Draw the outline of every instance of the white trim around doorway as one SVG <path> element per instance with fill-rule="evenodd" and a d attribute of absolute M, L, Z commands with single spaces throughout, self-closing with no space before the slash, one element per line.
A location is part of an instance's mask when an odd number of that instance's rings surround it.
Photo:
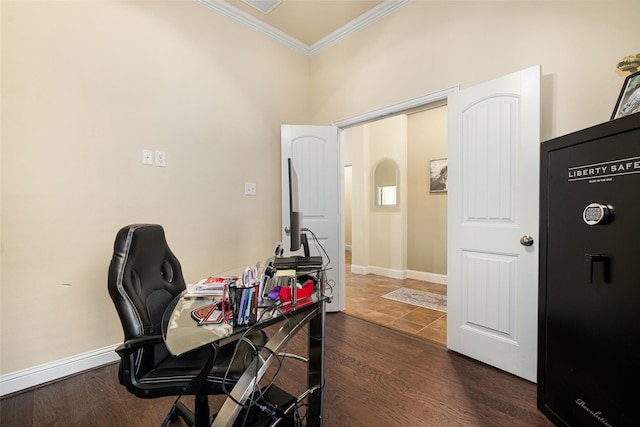
<path fill-rule="evenodd" d="M 368 122 L 411 111 L 417 109 L 446 102 L 449 95 L 459 91 L 459 85 L 457 85 L 428 94 L 424 95 L 394 104 L 364 113 L 333 122 L 333 125 L 337 127 L 341 130 L 346 128 L 363 124 Z"/>
<path fill-rule="evenodd" d="M 344 129 L 391 116 L 433 106 L 443 105 L 447 103 L 448 96 L 459 91 L 461 86 L 457 85 L 431 93 L 380 108 L 333 122 L 332 124 L 339 128 L 339 136 Z M 351 272 L 357 274 L 376 274 L 388 277 L 403 279 L 408 278 L 446 285 L 447 283 L 447 275 L 409 270 L 402 271 L 370 266 L 364 266 L 352 265 Z M 341 228 L 342 254 L 345 250 L 344 239 L 344 224 Z M 340 206 L 341 211 L 340 216 L 344 219 L 344 206 Z M 346 289 L 343 285 L 338 292 L 346 293 Z M 340 274 L 340 278 L 344 284 L 344 270 Z M 340 180 L 344 181 L 342 174 L 343 164 L 339 169 L 341 172 Z M 341 295 L 342 301 L 345 301 L 346 295 Z M 345 197 L 342 193 L 340 197 Z"/>

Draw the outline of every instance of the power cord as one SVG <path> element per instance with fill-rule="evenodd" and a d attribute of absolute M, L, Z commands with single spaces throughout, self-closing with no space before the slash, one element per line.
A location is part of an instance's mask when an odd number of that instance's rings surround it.
<path fill-rule="evenodd" d="M 244 360 L 245 370 L 247 365 L 246 358 L 249 353 L 254 354 L 254 358 L 256 365 L 256 372 L 254 380 L 254 387 L 247 403 L 243 404 L 233 397 L 230 392 L 226 387 L 230 371 L 231 363 L 228 365 L 223 377 L 222 386 L 223 391 L 232 401 L 245 410 L 245 415 L 242 426 L 245 426 L 248 419 L 249 411 L 252 406 L 258 405 L 256 396 L 266 403 L 265 394 L 274 382 L 280 371 L 283 363 L 283 358 L 278 357 L 272 350 L 264 346 L 258 346 L 246 337 L 262 319 L 268 310 L 264 310 L 260 315 L 256 323 L 250 326 L 237 341 L 234 351 L 231 357 L 231 361 L 235 359 L 238 355 L 239 347 L 242 341 L 248 343 L 253 351 L 247 352 L 243 355 Z M 260 352 L 262 349 L 266 349 L 275 357 L 278 362 L 278 366 L 276 371 L 267 385 L 260 388 L 258 375 L 261 361 Z M 278 307 L 278 311 L 290 325 L 291 319 L 284 314 Z"/>
<path fill-rule="evenodd" d="M 308 228 L 302 228 L 302 232 L 303 231 L 309 232 L 312 235 L 316 248 L 320 248 L 324 254 L 327 260 L 326 264 L 323 267 L 323 269 L 327 269 L 331 261 L 331 260 L 326 250 L 312 230 Z"/>
<path fill-rule="evenodd" d="M 278 377 L 284 362 L 284 358 L 290 356 L 286 351 L 288 343 L 284 347 L 283 351 L 279 354 L 275 354 L 272 350 L 264 346 L 256 345 L 246 337 L 259 324 L 266 313 L 273 314 L 276 310 L 292 328 L 290 317 L 283 313 L 280 305 L 276 305 L 270 310 L 264 310 L 254 324 L 247 328 L 237 342 L 231 357 L 232 362 L 238 355 L 240 344 L 245 341 L 250 346 L 252 351 L 247 351 L 243 356 L 245 370 L 249 363 L 256 363 L 254 386 L 247 403 L 243 404 L 233 397 L 230 391 L 226 388 L 231 366 L 230 362 L 223 377 L 222 386 L 223 391 L 232 401 L 245 410 L 242 426 L 246 425 L 251 407 L 255 406 L 268 416 L 273 417 L 279 415 L 283 417 L 284 413 L 279 414 L 279 409 L 267 401 L 266 394 Z M 262 349 L 266 349 L 278 360 L 278 365 L 273 375 L 265 386 L 260 387 L 258 375 L 261 361 L 260 353 Z M 311 402 L 305 404 L 301 401 L 317 389 L 324 389 L 324 383 L 312 390 L 308 390 L 296 400 L 293 416 L 295 426 L 302 426 L 303 421 L 309 416 L 308 412 L 304 417 L 300 417 L 300 408 L 307 407 L 307 412 Z M 304 229 L 312 234 L 316 246 L 324 252 L 327 262 L 322 269 L 326 269 L 330 263 L 330 257 L 313 232 L 308 229 Z M 312 336 L 309 331 L 303 328 L 308 338 L 320 341 L 325 338 Z M 330 288 L 332 296 L 334 282 L 330 281 L 325 284 Z M 254 355 L 253 360 L 247 362 L 248 355 Z M 308 362 L 303 357 L 297 356 L 301 360 Z"/>

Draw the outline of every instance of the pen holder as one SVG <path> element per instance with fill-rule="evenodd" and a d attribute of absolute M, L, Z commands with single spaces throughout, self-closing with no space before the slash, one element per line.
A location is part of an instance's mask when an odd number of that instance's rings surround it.
<path fill-rule="evenodd" d="M 259 283 L 255 283 L 253 286 L 244 287 L 230 286 L 229 293 L 230 291 L 231 307 L 233 308 L 232 323 L 234 327 L 237 326 L 251 325 L 257 322 L 257 315 L 259 291 Z"/>

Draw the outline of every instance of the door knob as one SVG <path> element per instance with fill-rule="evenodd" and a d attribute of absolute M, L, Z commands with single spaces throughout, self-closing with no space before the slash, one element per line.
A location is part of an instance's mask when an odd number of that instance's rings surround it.
<path fill-rule="evenodd" d="M 532 246 L 534 242 L 534 241 L 533 237 L 526 235 L 525 235 L 521 237 L 520 242 L 523 246 Z"/>

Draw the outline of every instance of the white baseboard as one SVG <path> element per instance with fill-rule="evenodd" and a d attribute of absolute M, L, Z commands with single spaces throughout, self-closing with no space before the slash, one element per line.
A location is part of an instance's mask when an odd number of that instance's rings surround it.
<path fill-rule="evenodd" d="M 119 356 L 114 352 L 117 345 L 110 346 L 40 365 L 0 376 L 0 396 L 2 396 L 42 384 L 90 369 L 114 362 L 119 360 Z"/>
<path fill-rule="evenodd" d="M 52 381 L 93 368 L 118 361 L 119 357 L 115 352 L 117 344 L 110 346 L 29 368 L 0 376 L 0 396 L 2 396 Z M 407 278 L 447 285 L 447 275 L 407 270 L 400 270 L 371 266 L 364 266 L 352 265 L 351 272 L 355 274 L 373 274 L 398 279 L 403 279 Z"/>
<path fill-rule="evenodd" d="M 387 268 L 372 266 L 367 267 L 368 274 L 373 274 L 386 277 L 402 280 L 402 279 L 406 278 L 405 271 Z"/>
<path fill-rule="evenodd" d="M 369 274 L 367 270 L 367 267 L 355 265 L 353 263 L 351 266 L 351 273 L 356 274 L 364 275 Z"/>
<path fill-rule="evenodd" d="M 445 275 L 433 273 L 408 270 L 399 270 L 379 267 L 371 266 L 361 266 L 352 264 L 351 269 L 351 273 L 364 275 L 368 274 L 372 274 L 401 280 L 406 278 L 440 284 L 447 285 L 447 276 Z"/>
<path fill-rule="evenodd" d="M 432 283 L 447 285 L 447 275 L 426 272 L 407 270 L 406 273 L 406 278 L 418 280 L 425 281 Z"/>

